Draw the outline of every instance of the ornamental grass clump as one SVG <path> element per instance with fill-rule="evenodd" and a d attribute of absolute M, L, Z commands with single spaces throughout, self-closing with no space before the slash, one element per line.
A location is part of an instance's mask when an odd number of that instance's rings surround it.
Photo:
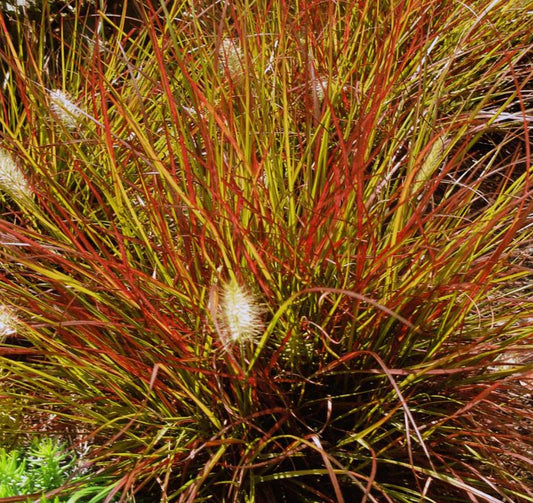
<path fill-rule="evenodd" d="M 530 133 L 533 110 L 530 62 L 533 51 L 533 1 L 509 0 L 456 2 L 438 1 L 252 3 L 233 0 L 225 2 L 135 2 L 135 11 L 107 12 L 101 5 L 25 21 L 17 39 L 0 30 L 0 71 L 7 76 L 0 97 L 0 141 L 22 165 L 33 195 L 19 199 L 3 187 L 0 240 L 0 299 L 17 308 L 25 329 L 1 345 L 3 418 L 19 410 L 8 438 L 52 431 L 74 448 L 86 445 L 85 464 L 97 484 L 109 486 L 90 501 L 214 501 L 511 502 L 532 500 L 533 420 L 530 403 L 533 240 Z M 56 127 L 48 89 L 68 89 L 72 96 L 83 97 L 83 128 Z M 39 50 L 41 40 L 61 51 Z M 232 50 L 240 67 L 229 68 Z"/>

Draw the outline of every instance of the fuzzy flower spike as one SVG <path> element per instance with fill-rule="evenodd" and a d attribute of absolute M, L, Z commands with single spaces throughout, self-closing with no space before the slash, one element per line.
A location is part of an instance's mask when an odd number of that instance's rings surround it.
<path fill-rule="evenodd" d="M 83 114 L 81 109 L 77 106 L 67 94 L 60 90 L 53 90 L 49 92 L 50 103 L 50 108 L 56 119 L 69 129 L 74 129 L 78 126 Z"/>
<path fill-rule="evenodd" d="M 7 337 L 16 333 L 18 321 L 13 314 L 11 309 L 4 305 L 0 305 L 0 343 L 2 343 Z"/>
<path fill-rule="evenodd" d="M 261 316 L 263 310 L 256 297 L 246 290 L 233 279 L 222 287 L 220 306 L 220 319 L 227 344 L 243 343 L 249 341 L 254 341 L 261 332 L 263 327 Z"/>
<path fill-rule="evenodd" d="M 1 148 L 0 149 L 0 190 L 2 190 L 8 194 L 14 199 L 18 201 L 22 200 L 26 198 L 31 198 L 32 193 L 25 175 L 7 151 Z"/>
<path fill-rule="evenodd" d="M 244 53 L 237 39 L 224 38 L 220 44 L 218 57 L 219 59 L 219 68 L 223 76 L 229 77 L 236 85 L 243 81 L 245 69 L 244 64 Z"/>

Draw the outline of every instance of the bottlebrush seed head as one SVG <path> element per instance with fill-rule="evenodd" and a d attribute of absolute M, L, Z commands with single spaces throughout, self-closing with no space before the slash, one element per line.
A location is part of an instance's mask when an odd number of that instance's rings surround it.
<path fill-rule="evenodd" d="M 32 193 L 25 176 L 8 152 L 0 148 L 0 189 L 9 194 L 12 198 L 20 200 L 25 197 L 31 197 Z"/>
<path fill-rule="evenodd" d="M 4 2 L 2 7 L 6 13 L 13 13 L 20 12 L 26 9 L 33 8 L 35 7 L 35 0 L 13 0 Z"/>
<path fill-rule="evenodd" d="M 6 306 L 0 305 L 0 343 L 4 341 L 7 336 L 15 334 L 17 330 L 16 331 L 17 320 L 13 314 L 11 309 Z"/>
<path fill-rule="evenodd" d="M 50 108 L 55 117 L 66 127 L 72 129 L 76 128 L 79 124 L 82 115 L 83 115 L 81 110 L 71 99 L 67 94 L 60 90 L 54 90 L 49 92 L 49 96 L 51 103 Z"/>
<path fill-rule="evenodd" d="M 225 335 L 229 344 L 240 343 L 248 341 L 253 341 L 262 332 L 262 320 L 261 318 L 263 310 L 256 297 L 251 294 L 234 280 L 232 280 L 224 285 L 221 292 L 220 309 L 220 317 Z"/>
<path fill-rule="evenodd" d="M 219 67 L 223 76 L 229 76 L 233 81 L 240 82 L 244 75 L 244 54 L 239 44 L 238 40 L 227 38 L 222 40 L 220 44 L 218 58 L 219 56 Z"/>

